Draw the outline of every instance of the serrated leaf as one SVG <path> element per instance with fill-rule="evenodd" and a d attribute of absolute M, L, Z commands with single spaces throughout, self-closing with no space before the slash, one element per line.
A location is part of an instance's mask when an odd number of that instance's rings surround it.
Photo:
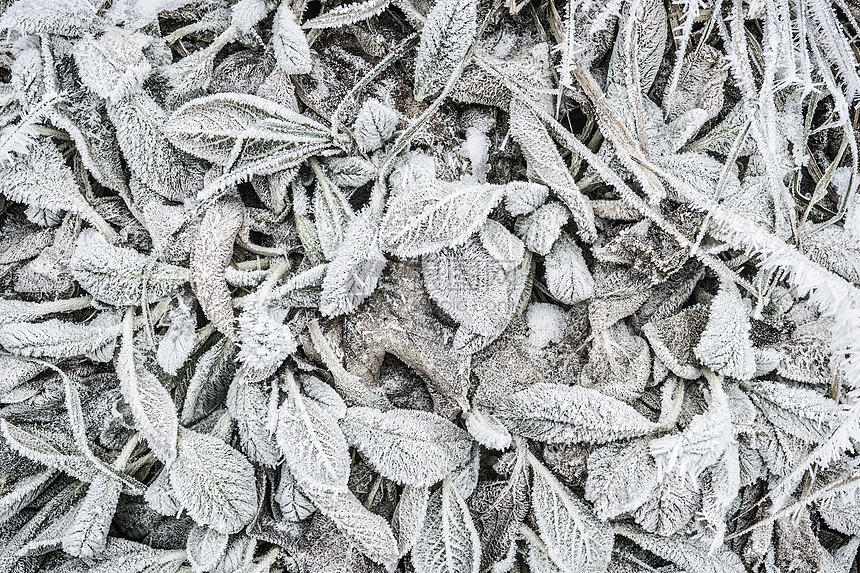
<path fill-rule="evenodd" d="M 657 485 L 657 467 L 649 452 L 648 441 L 643 439 L 608 444 L 594 451 L 588 458 L 588 475 L 585 485 L 585 498 L 593 503 L 596 514 L 601 520 L 608 520 L 635 509 L 644 502 Z"/>
<path fill-rule="evenodd" d="M 531 456 L 530 463 L 533 469 L 532 502 L 532 510 L 549 558 L 561 571 L 580 571 L 584 573 L 601 573 L 607 569 L 611 557 L 614 540 L 612 530 L 609 525 L 598 520 L 586 506 L 567 488 L 560 483 L 547 468 Z"/>
<path fill-rule="evenodd" d="M 75 249 L 69 264 L 75 280 L 89 293 L 98 300 L 115 306 L 141 305 L 150 301 L 157 301 L 175 294 L 188 279 L 189 274 L 187 269 L 165 263 L 150 260 L 144 255 L 134 250 L 119 247 L 109 244 L 103 236 L 93 230 L 84 230 L 78 237 L 75 243 Z M 147 301 L 141 300 L 145 288 Z"/>
<path fill-rule="evenodd" d="M 295 14 L 289 3 L 281 3 L 274 18 L 272 32 L 272 41 L 277 63 L 286 74 L 304 74 L 311 72 L 311 57 L 310 50 L 306 36 L 297 22 Z"/>
<path fill-rule="evenodd" d="M 362 2 L 354 2 L 339 6 L 304 23 L 301 27 L 309 29 L 315 29 L 336 28 L 356 23 L 370 18 L 384 11 L 389 5 L 391 0 L 366 0 Z"/>
<path fill-rule="evenodd" d="M 215 437 L 183 428 L 179 432 L 177 457 L 169 469 L 169 480 L 177 499 L 198 524 L 206 525 L 218 532 L 226 534 L 236 533 L 251 521 L 257 510 L 258 499 L 253 467 L 243 455 Z"/>
<path fill-rule="evenodd" d="M 398 120 L 397 112 L 374 98 L 368 98 L 359 110 L 357 117 L 353 126 L 353 130 L 359 149 L 366 152 L 373 151 L 380 148 L 392 136 Z"/>
<path fill-rule="evenodd" d="M 756 368 L 754 351 L 750 337 L 750 324 L 743 301 L 737 288 L 733 283 L 723 281 L 717 294 L 711 302 L 707 325 L 694 351 L 697 358 L 705 365 L 726 376 L 746 381 L 755 374 Z"/>
<path fill-rule="evenodd" d="M 450 422 L 435 414 L 416 410 L 393 409 L 386 412 L 364 407 L 353 407 L 348 409 L 345 417 L 340 424 L 347 441 L 357 448 L 367 462 L 384 476 L 398 483 L 416 486 L 431 486 L 468 460 L 472 441 L 468 434 Z"/>
<path fill-rule="evenodd" d="M 640 436 L 654 431 L 658 426 L 645 418 L 629 405 L 589 388 L 541 382 L 497 401 L 493 407 L 493 413 L 511 432 L 532 439 L 549 443 L 584 442 L 600 444 L 619 439 Z"/>
<path fill-rule="evenodd" d="M 345 486 L 350 472 L 350 461 L 347 443 L 333 415 L 326 409 L 313 401 L 304 399 L 299 393 L 291 373 L 287 373 L 290 394 L 278 410 L 278 422 L 276 438 L 290 470 L 303 489 L 306 484 L 324 484 L 332 486 Z"/>
<path fill-rule="evenodd" d="M 589 299 L 594 295 L 595 283 L 590 271 L 584 259 L 580 248 L 569 235 L 563 232 L 544 258 L 547 287 L 551 294 L 560 302 L 564 304 L 574 304 Z"/>
<path fill-rule="evenodd" d="M 79 189 L 71 169 L 66 165 L 60 152 L 48 138 L 40 138 L 29 147 L 26 155 L 9 164 L 0 164 L 0 192 L 11 200 L 25 203 L 38 208 L 54 210 L 67 210 L 80 215 L 89 221 L 104 234 L 113 238 L 115 233 L 108 223 L 91 207 Z"/>
<path fill-rule="evenodd" d="M 196 573 L 211 571 L 223 557 L 227 549 L 229 536 L 204 526 L 196 526 L 189 532 L 186 547 L 189 562 Z"/>
<path fill-rule="evenodd" d="M 743 573 L 746 569 L 737 554 L 722 546 L 711 552 L 706 543 L 679 535 L 665 537 L 638 531 L 631 527 L 618 525 L 614 528 L 617 533 L 633 541 L 641 547 L 690 571 L 705 573 Z"/>
<path fill-rule="evenodd" d="M 176 446 L 179 423 L 172 397 L 158 379 L 135 355 L 133 340 L 133 310 L 128 310 L 123 325 L 123 339 L 116 363 L 116 370 L 123 396 L 129 405 L 138 429 L 147 441 L 154 454 L 166 464 L 170 464 L 176 456 Z"/>
<path fill-rule="evenodd" d="M 438 0 L 428 14 L 422 32 L 415 64 L 414 94 L 417 101 L 423 101 L 426 97 L 434 95 L 441 90 L 460 62 L 465 56 L 475 38 L 477 27 L 477 2 L 473 0 Z"/>
<path fill-rule="evenodd" d="M 479 537 L 467 505 L 457 492 L 450 479 L 446 477 L 441 488 L 432 494 L 427 509 L 424 527 L 416 542 L 412 552 L 412 563 L 417 573 L 478 573 L 481 560 L 481 546 Z"/>
<path fill-rule="evenodd" d="M 196 338 L 196 317 L 182 297 L 178 297 L 178 306 L 169 312 L 170 324 L 167 331 L 158 343 L 157 354 L 157 361 L 159 365 L 168 375 L 175 376 L 180 368 L 186 363 L 194 349 Z"/>
<path fill-rule="evenodd" d="M 347 228 L 343 241 L 328 266 L 322 286 L 319 310 L 323 315 L 331 317 L 349 313 L 356 309 L 374 290 L 387 262 L 379 246 L 378 232 L 370 210 L 365 210 L 353 219 Z"/>
<path fill-rule="evenodd" d="M 383 250 L 402 257 L 412 257 L 436 252 L 446 247 L 453 247 L 463 244 L 484 222 L 488 214 L 502 199 L 504 187 L 495 185 L 470 185 L 459 182 L 448 182 L 420 177 L 409 182 L 405 188 L 400 189 L 390 198 L 387 211 L 380 230 L 380 240 Z"/>
<path fill-rule="evenodd" d="M 360 157 L 352 156 L 346 157 L 338 157 L 329 159 L 325 164 L 328 175 L 332 182 L 341 187 L 359 187 L 371 181 L 374 177 L 376 173 L 376 169 L 372 163 Z"/>
<path fill-rule="evenodd" d="M 63 536 L 62 541 L 63 551 L 76 557 L 89 558 L 101 553 L 105 548 L 108 534 L 122 489 L 122 482 L 102 474 L 90 484 L 87 493 L 78 509 L 70 526 Z"/>
<path fill-rule="evenodd" d="M 206 210 L 191 251 L 190 266 L 191 285 L 205 314 L 219 331 L 233 341 L 238 338 L 231 294 L 224 276 L 224 270 L 231 261 L 235 239 L 244 223 L 245 207 L 237 196 L 228 196 L 217 201 Z"/>

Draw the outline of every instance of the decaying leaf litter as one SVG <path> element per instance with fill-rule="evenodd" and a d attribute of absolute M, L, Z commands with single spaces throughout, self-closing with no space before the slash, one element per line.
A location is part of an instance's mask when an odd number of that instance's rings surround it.
<path fill-rule="evenodd" d="M 477 2 L 473 0 L 366 0 L 361 2 L 245 0 L 8 0 L 1 2 L 0 83 L 0 457 L 0 570 L 67 572 L 370 572 L 852 572 L 860 540 L 860 484 L 855 445 L 860 436 L 860 205 L 857 193 L 858 6 L 854 0 Z"/>

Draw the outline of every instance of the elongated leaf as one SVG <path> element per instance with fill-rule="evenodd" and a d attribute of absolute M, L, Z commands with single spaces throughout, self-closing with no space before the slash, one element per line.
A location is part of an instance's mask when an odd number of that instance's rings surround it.
<path fill-rule="evenodd" d="M 67 358 L 95 353 L 101 362 L 108 361 L 113 351 L 112 345 L 121 332 L 121 324 L 111 316 L 106 316 L 110 321 L 94 321 L 88 324 L 81 324 L 52 319 L 39 323 L 12 323 L 0 325 L 0 344 L 9 352 L 23 356 L 59 358 Z M 107 347 L 109 348 L 108 357 L 101 353 Z"/>
<path fill-rule="evenodd" d="M 188 279 L 188 271 L 184 268 L 155 261 L 150 265 L 147 257 L 131 249 L 120 248 L 109 244 L 102 235 L 92 230 L 85 230 L 77 238 L 74 252 L 70 264 L 75 280 L 95 298 L 103 302 L 117 306 L 140 305 L 145 281 L 148 301 L 156 301 L 175 294 Z"/>
<path fill-rule="evenodd" d="M 311 71 L 311 56 L 307 38 L 298 23 L 290 3 L 281 3 L 276 13 L 273 23 L 273 44 L 276 60 L 283 71 L 287 74 L 304 74 Z"/>
<path fill-rule="evenodd" d="M 290 470 L 303 489 L 306 484 L 323 484 L 333 486 L 345 486 L 349 475 L 350 463 L 347 443 L 335 419 L 329 411 L 313 401 L 304 399 L 299 393 L 293 381 L 290 395 L 279 408 L 276 438 Z M 293 376 L 288 373 L 288 380 Z"/>
<path fill-rule="evenodd" d="M 755 358 L 750 335 L 750 322 L 746 314 L 746 310 L 737 287 L 732 283 L 723 282 L 711 303 L 707 325 L 697 345 L 694 350 L 697 358 L 705 365 L 727 376 L 743 380 L 750 379 L 755 373 Z"/>
<path fill-rule="evenodd" d="M 0 524 L 7 522 L 11 518 L 15 516 L 20 510 L 28 505 L 53 479 L 57 474 L 57 470 L 50 468 L 40 472 L 26 477 L 18 481 L 11 490 L 6 492 L 0 499 Z"/>
<path fill-rule="evenodd" d="M 123 326 L 123 341 L 117 360 L 117 375 L 120 380 L 120 386 L 123 396 L 130 407 L 136 423 L 142 435 L 147 441 L 154 454 L 166 464 L 172 462 L 176 456 L 176 447 L 178 427 L 178 418 L 172 398 L 168 392 L 153 373 L 140 363 L 134 353 L 133 336 L 133 311 L 127 311 Z"/>
<path fill-rule="evenodd" d="M 293 111 L 261 97 L 245 94 L 224 93 L 207 96 L 190 101 L 175 111 L 168 121 L 165 130 L 168 137 L 177 147 L 191 154 L 225 167 L 226 171 L 238 181 L 254 175 L 266 175 L 297 165 L 309 157 L 324 151 L 332 145 L 329 130 L 320 124 Z"/>
<path fill-rule="evenodd" d="M 384 476 L 396 482 L 416 486 L 429 486 L 437 482 L 450 472 L 468 460 L 472 440 L 466 432 L 436 414 L 414 410 L 394 409 L 384 412 L 370 408 L 352 407 L 347 410 L 346 416 L 340 423 L 347 441 L 358 449 L 367 462 Z"/>
<path fill-rule="evenodd" d="M 647 440 L 641 439 L 623 443 L 608 444 L 594 451 L 588 458 L 588 476 L 585 486 L 585 497 L 594 504 L 594 510 L 599 518 L 605 520 L 611 519 L 623 513 L 632 511 L 644 502 L 657 485 L 657 467 L 649 452 Z"/>
<path fill-rule="evenodd" d="M 67 167 L 58 149 L 48 138 L 41 138 L 31 145 L 25 156 L 9 164 L 0 164 L 0 192 L 11 200 L 25 203 L 41 209 L 66 210 L 82 215 L 104 234 L 112 238 L 116 234 L 107 223 L 89 204 L 79 189 L 71 169 Z"/>
<path fill-rule="evenodd" d="M 169 480 L 178 500 L 198 524 L 206 525 L 218 532 L 225 534 L 236 533 L 249 523 L 256 513 L 258 500 L 253 467 L 243 455 L 215 437 L 182 428 L 179 434 L 177 457 L 169 469 Z"/>
<path fill-rule="evenodd" d="M 256 381 L 248 380 L 244 374 L 244 370 L 240 369 L 234 378 L 227 396 L 226 403 L 230 412 L 237 421 L 242 448 L 250 459 L 266 466 L 273 467 L 277 466 L 280 453 L 273 433 L 268 426 L 268 399 Z"/>
<path fill-rule="evenodd" d="M 503 187 L 494 185 L 469 185 L 458 182 L 447 182 L 431 179 L 418 178 L 394 194 L 389 201 L 388 210 L 382 222 L 380 237 L 383 250 L 399 256 L 411 257 L 435 252 L 447 247 L 454 247 L 464 243 L 472 233 L 479 229 L 486 219 L 487 215 L 503 198 Z"/>
<path fill-rule="evenodd" d="M 457 492 L 450 479 L 446 478 L 441 489 L 437 490 L 431 497 L 428 505 L 424 528 L 418 538 L 412 552 L 412 562 L 416 573 L 478 573 L 481 559 L 481 547 L 479 537 L 467 505 Z"/>
<path fill-rule="evenodd" d="M 198 420 L 215 409 L 226 395 L 236 367 L 234 360 L 235 345 L 226 338 L 222 338 L 214 344 L 198 358 L 193 374 L 189 380 L 181 415 L 181 423 L 188 425 Z"/>
<path fill-rule="evenodd" d="M 84 558 L 92 557 L 102 552 L 106 545 L 109 530 L 122 489 L 121 482 L 101 473 L 90 485 L 86 495 L 75 515 L 70 527 L 63 537 L 62 543 L 63 551 L 74 556 Z"/>
<path fill-rule="evenodd" d="M 646 434 L 657 429 L 655 425 L 625 403 L 588 388 L 541 382 L 500 400 L 493 407 L 493 414 L 514 433 L 533 439 L 550 443 L 577 442 L 602 443 Z"/>
<path fill-rule="evenodd" d="M 389 5 L 391 0 L 367 0 L 360 2 L 353 2 L 339 6 L 304 23 L 302 28 L 315 29 L 336 28 L 359 22 L 370 18 L 384 11 Z"/>
<path fill-rule="evenodd" d="M 95 31 L 97 27 L 98 20 L 94 6 L 85 0 L 19 0 L 7 8 L 0 21 L 0 28 L 6 29 L 13 28 L 24 34 L 55 34 L 71 36 L 76 36 Z"/>
<path fill-rule="evenodd" d="M 392 527 L 398 543 L 398 549 L 401 557 L 410 551 L 422 530 L 425 520 L 430 494 L 429 489 L 425 487 L 417 487 L 406 485 L 403 489 L 392 519 Z"/>
<path fill-rule="evenodd" d="M 532 489 L 532 507 L 541 537 L 545 544 L 547 554 L 553 563 L 562 571 L 580 571 L 584 573 L 603 573 L 607 568 L 612 555 L 613 533 L 609 525 L 598 520 L 586 506 L 575 497 L 573 493 L 559 482 L 548 469 L 535 459 L 531 458 L 534 477 Z"/>
<path fill-rule="evenodd" d="M 415 76 L 414 89 L 415 99 L 420 101 L 439 92 L 462 59 L 463 59 L 475 37 L 477 26 L 477 2 L 473 0 L 439 0 L 427 16 L 422 33 L 415 64 Z"/>
<path fill-rule="evenodd" d="M 6 441 L 12 449 L 20 454 L 49 467 L 62 471 L 85 482 L 91 482 L 99 475 L 99 471 L 75 449 L 70 440 L 63 434 L 47 434 L 34 427 L 16 426 L 5 420 L 0 420 L 0 429 Z"/>
<path fill-rule="evenodd" d="M 191 283 L 203 311 L 219 331 L 232 340 L 237 340 L 237 332 L 231 297 L 224 274 L 225 269 L 232 259 L 233 247 L 236 237 L 244 222 L 245 212 L 244 207 L 238 197 L 230 196 L 218 201 L 206 210 L 191 251 L 190 268 Z"/>
<path fill-rule="evenodd" d="M 229 538 L 227 535 L 206 527 L 196 526 L 189 533 L 186 547 L 188 554 L 188 559 L 194 571 L 199 572 L 210 571 L 217 565 L 227 550 Z"/>
<path fill-rule="evenodd" d="M 388 566 L 393 566 L 398 558 L 398 547 L 391 528 L 385 519 L 367 510 L 350 491 L 345 485 L 331 485 L 318 482 L 307 482 L 301 485 L 301 489 L 320 511 L 335 523 L 339 530 L 354 542 L 362 553 L 373 561 Z"/>
<path fill-rule="evenodd" d="M 681 535 L 666 537 L 640 532 L 629 526 L 616 526 L 616 532 L 633 541 L 641 547 L 690 571 L 695 571 L 703 573 L 742 573 L 746 570 L 738 555 L 723 546 L 712 552 L 709 551 L 707 544 Z"/>

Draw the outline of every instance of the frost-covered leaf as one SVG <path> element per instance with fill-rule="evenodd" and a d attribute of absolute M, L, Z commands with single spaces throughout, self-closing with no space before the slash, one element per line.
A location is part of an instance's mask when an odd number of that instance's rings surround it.
<path fill-rule="evenodd" d="M 253 467 L 243 455 L 215 437 L 183 428 L 179 432 L 178 455 L 169 469 L 169 480 L 177 499 L 198 524 L 206 525 L 218 532 L 228 534 L 237 532 L 250 522 L 257 510 L 257 492 Z"/>
<path fill-rule="evenodd" d="M 177 293 L 187 281 L 189 276 L 188 269 L 156 261 L 151 261 L 144 255 L 132 249 L 119 247 L 109 244 L 103 235 L 92 230 L 84 230 L 77 238 L 73 255 L 70 262 L 70 267 L 75 280 L 96 299 L 115 306 L 139 305 L 151 301 L 157 301 Z M 146 300 L 141 299 L 145 291 Z"/>
<path fill-rule="evenodd" d="M 432 494 L 429 501 L 423 530 L 416 541 L 412 553 L 412 563 L 417 573 L 478 573 L 481 560 L 481 546 L 479 537 L 466 503 L 460 496 L 449 478 L 445 478 L 441 488 Z"/>
<path fill-rule="evenodd" d="M 188 560 L 195 572 L 211 571 L 223 557 L 227 549 L 229 539 L 228 535 L 204 526 L 196 526 L 189 533 L 186 548 L 188 555 Z"/>
<path fill-rule="evenodd" d="M 237 331 L 231 296 L 224 275 L 224 270 L 232 259 L 233 247 L 236 237 L 244 223 L 245 209 L 238 197 L 230 196 L 217 201 L 206 210 L 191 251 L 190 268 L 191 285 L 194 290 L 203 311 L 219 331 L 232 340 L 237 340 Z"/>
<path fill-rule="evenodd" d="M 425 487 L 405 485 L 402 491 L 392 519 L 392 528 L 398 543 L 399 554 L 403 556 L 410 551 L 422 530 L 426 515 L 430 494 L 429 489 Z"/>
<path fill-rule="evenodd" d="M 487 252 L 493 256 L 503 267 L 507 272 L 517 267 L 523 261 L 525 245 L 501 224 L 493 220 L 487 220 L 480 230 L 480 236 L 481 244 Z"/>
<path fill-rule="evenodd" d="M 290 470 L 304 492 L 306 484 L 325 485 L 336 487 L 345 486 L 349 475 L 350 467 L 349 451 L 346 440 L 333 415 L 326 409 L 314 401 L 303 398 L 299 392 L 291 373 L 287 373 L 290 394 L 279 408 L 276 438 Z"/>
<path fill-rule="evenodd" d="M 397 112 L 374 98 L 370 98 L 365 101 L 360 110 L 353 126 L 353 130 L 359 149 L 368 152 L 380 148 L 392 135 L 398 120 Z"/>
<path fill-rule="evenodd" d="M 853 491 L 841 492 L 826 496 L 818 502 L 818 509 L 822 517 L 830 527 L 847 535 L 860 535 L 860 491 L 856 487 Z"/>
<path fill-rule="evenodd" d="M 157 353 L 157 363 L 168 375 L 175 376 L 180 368 L 186 363 L 194 349 L 196 338 L 196 316 L 183 298 L 179 296 L 177 306 L 169 312 L 170 325 L 158 344 Z"/>
<path fill-rule="evenodd" d="M 7 29 L 15 29 L 24 34 L 55 34 L 73 37 L 96 31 L 99 23 L 94 6 L 86 0 L 19 0 L 12 5 L 7 7 L 0 20 L 0 28 Z"/>
<path fill-rule="evenodd" d="M 505 207 L 510 214 L 515 216 L 529 214 L 542 205 L 548 197 L 549 193 L 549 188 L 544 185 L 538 183 L 522 181 L 509 182 L 505 187 Z"/>
<path fill-rule="evenodd" d="M 384 11 L 389 5 L 392 0 L 363 0 L 341 5 L 329 11 L 306 22 L 301 26 L 304 28 L 315 29 L 336 28 L 356 23 L 370 18 Z"/>
<path fill-rule="evenodd" d="M 83 82 L 88 88 L 101 97 L 115 102 L 121 98 L 140 89 L 152 70 L 151 64 L 144 55 L 144 50 L 154 41 L 151 36 L 135 32 L 128 32 L 117 28 L 109 31 L 97 38 L 86 37 L 75 43 L 75 59 Z"/>
<path fill-rule="evenodd" d="M 280 475 L 276 489 L 273 494 L 273 499 L 278 505 L 286 521 L 297 522 L 302 521 L 314 513 L 317 509 L 313 504 L 300 490 L 295 479 L 287 467 L 283 466 Z"/>
<path fill-rule="evenodd" d="M 281 3 L 276 13 L 273 23 L 273 44 L 276 60 L 283 71 L 288 74 L 304 74 L 311 71 L 311 57 L 310 50 L 306 36 L 297 22 L 295 14 L 290 3 Z"/>
<path fill-rule="evenodd" d="M 257 300 L 253 300 L 245 306 L 238 319 L 240 347 L 238 359 L 243 365 L 245 377 L 254 381 L 260 381 L 272 375 L 288 356 L 296 351 L 297 345 L 289 326 L 283 323 L 287 311 L 265 305 Z"/>
<path fill-rule="evenodd" d="M 472 185 L 420 177 L 410 181 L 406 187 L 396 191 L 389 201 L 387 212 L 382 222 L 380 237 L 383 250 L 398 256 L 409 257 L 433 253 L 447 247 L 454 247 L 462 244 L 483 225 L 489 212 L 502 200 L 504 187 L 494 185 Z"/>
<path fill-rule="evenodd" d="M 733 283 L 722 282 L 717 294 L 711 302 L 707 325 L 695 349 L 696 357 L 705 365 L 727 376 L 743 380 L 751 378 L 755 372 L 755 355 L 749 335 L 750 325 L 745 306 L 737 288 Z"/>
<path fill-rule="evenodd" d="M 268 414 L 269 398 L 260 387 L 258 381 L 246 377 L 246 368 L 239 369 L 230 386 L 226 399 L 226 404 L 228 409 L 237 422 L 242 450 L 253 461 L 269 467 L 277 467 L 280 454 L 274 433 L 270 427 Z"/>
<path fill-rule="evenodd" d="M 303 375 L 299 378 L 302 390 L 305 395 L 326 407 L 336 419 L 342 420 L 346 414 L 347 410 L 347 406 L 345 401 L 332 386 L 312 375 Z"/>
<path fill-rule="evenodd" d="M 532 439 L 549 443 L 579 442 L 604 443 L 624 438 L 635 437 L 653 432 L 657 426 L 648 420 L 627 404 L 603 394 L 599 391 L 577 386 L 541 382 L 497 401 L 493 406 L 493 414 L 514 433 Z"/>
<path fill-rule="evenodd" d="M 640 89 L 646 93 L 654 82 L 666 48 L 667 30 L 667 15 L 664 3 L 658 0 L 645 0 L 634 4 L 626 3 L 619 22 L 619 30 L 610 60 L 609 71 L 610 81 L 621 85 L 625 85 L 625 74 L 629 74 L 630 51 L 629 44 L 630 34 L 625 31 L 632 28 L 633 32 Z M 636 12 L 632 13 L 635 6 Z"/>
<path fill-rule="evenodd" d="M 104 320 L 95 320 L 88 324 L 68 322 L 56 319 L 52 319 L 39 323 L 27 323 L 19 322 L 0 325 L 0 345 L 11 353 L 23 356 L 57 358 L 67 358 L 92 354 L 100 361 L 105 362 L 111 359 L 115 339 L 121 334 L 121 325 L 113 315 L 103 314 Z"/>
<path fill-rule="evenodd" d="M 563 225 L 567 222 L 570 212 L 565 206 L 557 202 L 550 202 L 543 205 L 532 213 L 517 220 L 516 231 L 528 249 L 540 255 L 547 255 L 556 241 L 561 235 Z"/>
<path fill-rule="evenodd" d="M 617 525 L 614 530 L 619 534 L 631 540 L 644 549 L 674 563 L 687 570 L 705 573 L 743 573 L 746 569 L 737 554 L 723 546 L 719 547 L 711 553 L 706 543 L 678 535 L 670 537 L 665 537 L 638 531 L 632 527 Z"/>
<path fill-rule="evenodd" d="M 0 192 L 9 199 L 44 209 L 57 210 L 66 210 L 79 214 L 89 221 L 102 233 L 111 238 L 116 236 L 112 228 L 89 204 L 79 189 L 71 169 L 67 167 L 57 147 L 48 138 L 40 138 L 29 147 L 25 156 L 9 164 L 0 164 Z"/>
<path fill-rule="evenodd" d="M 355 218 L 355 213 L 347 198 L 326 176 L 321 170 L 317 170 L 317 188 L 314 199 L 314 219 L 322 251 L 327 260 L 333 259 L 339 247 L 342 243 L 350 222 Z"/>
<path fill-rule="evenodd" d="M 561 236 L 557 239 L 544 259 L 547 287 L 552 295 L 560 302 L 564 304 L 574 304 L 589 299 L 594 295 L 595 283 L 590 271 L 583 258 L 582 251 L 570 236 L 562 232 Z"/>
<path fill-rule="evenodd" d="M 168 117 L 163 108 L 151 97 L 142 91 L 128 95 L 115 102 L 109 102 L 107 106 L 108 117 L 116 129 L 116 137 L 125 160 L 131 172 L 151 189 L 160 195 L 172 201 L 179 201 L 196 194 L 202 186 L 204 173 L 200 163 L 191 156 L 174 147 L 165 136 L 165 127 Z"/>
<path fill-rule="evenodd" d="M 133 340 L 133 312 L 129 310 L 123 323 L 123 340 L 116 362 L 116 370 L 123 396 L 130 407 L 136 423 L 142 435 L 146 439 L 155 455 L 167 465 L 176 458 L 176 446 L 179 422 L 172 397 L 153 372 L 135 356 Z"/>
<path fill-rule="evenodd" d="M 538 180 L 548 185 L 569 209 L 577 226 L 577 232 L 585 243 L 592 243 L 598 234 L 595 227 L 593 210 L 588 199 L 580 191 L 570 171 L 564 162 L 555 144 L 541 121 L 529 107 L 517 99 L 511 101 L 510 116 L 512 137 L 520 146 L 530 170 Z"/>
<path fill-rule="evenodd" d="M 32 502 L 45 488 L 56 477 L 57 473 L 55 469 L 50 468 L 28 476 L 20 480 L 8 491 L 0 498 L 0 523 L 5 523 L 15 516 L 18 512 Z"/>
<path fill-rule="evenodd" d="M 514 462 L 507 480 L 480 482 L 468 502 L 482 546 L 482 570 L 502 560 L 517 537 L 518 531 L 530 508 L 529 485 L 529 476 L 526 448 L 518 444 L 515 454 Z"/>
<path fill-rule="evenodd" d="M 101 553 L 105 547 L 109 530 L 122 489 L 122 483 L 101 473 L 90 485 L 86 494 L 62 540 L 63 551 L 76 557 L 89 558 Z"/>
<path fill-rule="evenodd" d="M 180 107 L 172 114 L 165 127 L 166 136 L 180 149 L 225 168 L 225 173 L 220 179 L 226 185 L 244 180 L 253 175 L 266 175 L 298 165 L 311 156 L 325 152 L 332 144 L 329 130 L 320 124 L 283 106 L 255 95 L 223 93 L 197 98 Z"/>
<path fill-rule="evenodd" d="M 504 329 L 519 304 L 523 273 L 527 275 L 531 264 L 531 256 L 525 256 L 519 266 L 509 270 L 481 245 L 479 240 L 471 238 L 464 246 L 446 249 L 422 257 L 422 270 L 427 293 L 441 308 L 470 332 L 493 338 Z"/>
<path fill-rule="evenodd" d="M 325 164 L 328 175 L 332 182 L 341 187 L 359 187 L 367 183 L 373 179 L 376 173 L 376 169 L 372 163 L 360 157 L 352 156 L 346 157 L 337 157 L 329 159 Z"/>
<path fill-rule="evenodd" d="M 340 423 L 347 441 L 357 448 L 367 462 L 384 476 L 396 482 L 416 486 L 431 486 L 468 460 L 472 440 L 466 432 L 436 414 L 415 410 L 395 409 L 384 412 L 365 407 L 352 407 L 347 410 L 346 416 Z"/>
<path fill-rule="evenodd" d="M 475 38 L 477 27 L 477 2 L 473 0 L 438 0 L 427 16 L 422 33 L 415 64 L 414 94 L 416 100 L 420 101 L 439 92 L 466 54 Z"/>
<path fill-rule="evenodd" d="M 562 571 L 602 572 L 607 569 L 612 554 L 613 536 L 611 527 L 606 523 L 598 520 L 586 506 L 567 488 L 560 483 L 547 468 L 535 459 L 530 459 L 534 477 L 532 488 L 532 503 L 531 508 L 538 526 L 540 535 L 546 547 L 546 552 L 552 562 Z"/>
<path fill-rule="evenodd" d="M 105 549 L 99 560 L 89 569 L 89 573 L 142 573 L 143 571 L 165 573 L 177 571 L 185 559 L 185 551 L 173 551 L 166 549 L 155 549 L 147 545 L 115 537 L 108 537 Z"/>
<path fill-rule="evenodd" d="M 322 292 L 320 298 L 320 311 L 326 316 L 337 316 L 352 312 L 375 290 L 379 278 L 387 262 L 379 246 L 379 236 L 370 210 L 365 210 L 353 219 L 347 228 L 342 242 L 328 266 L 322 285 Z"/>
<path fill-rule="evenodd" d="M 398 559 L 398 547 L 391 528 L 386 520 L 366 509 L 345 485 L 336 486 L 317 482 L 308 482 L 301 486 L 302 490 L 319 510 L 323 514 L 334 522 L 340 531 L 350 539 L 366 557 L 377 563 L 392 567 Z"/>
<path fill-rule="evenodd" d="M 0 420 L 0 429 L 5 440 L 13 450 L 24 456 L 47 466 L 64 472 L 83 481 L 92 482 L 97 476 L 101 475 L 98 469 L 78 452 L 74 446 L 73 441 L 66 433 L 47 432 L 36 426 L 15 425 L 5 420 Z"/>
<path fill-rule="evenodd" d="M 780 382 L 759 379 L 754 381 L 745 382 L 742 386 L 751 400 L 761 411 L 766 419 L 780 430 L 807 442 L 819 443 L 832 433 L 844 420 L 844 413 L 836 402 L 810 389 Z"/>
<path fill-rule="evenodd" d="M 228 387 L 236 367 L 234 362 L 235 346 L 227 338 L 221 338 L 210 347 L 198 358 L 192 375 L 188 383 L 180 419 L 182 424 L 188 425 L 198 420 L 216 408 L 226 396 Z"/>
<path fill-rule="evenodd" d="M 512 440 L 512 436 L 505 426 L 498 421 L 490 414 L 483 412 L 476 407 L 474 407 L 464 415 L 467 430 L 478 443 L 487 448 L 493 450 L 506 450 L 510 445 Z"/>
<path fill-rule="evenodd" d="M 641 505 L 657 485 L 657 469 L 654 461 L 649 452 L 648 441 L 644 439 L 637 439 L 629 442 L 608 444 L 594 451 L 588 458 L 588 476 L 585 486 L 585 497 L 594 504 L 594 510 L 600 519 L 606 520 L 631 511 Z"/>

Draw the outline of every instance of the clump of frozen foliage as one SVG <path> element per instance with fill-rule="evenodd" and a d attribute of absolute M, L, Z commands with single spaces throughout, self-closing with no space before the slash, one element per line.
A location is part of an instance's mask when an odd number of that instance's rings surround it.
<path fill-rule="evenodd" d="M 0 0 L 0 572 L 68 573 L 353 573 L 855 572 L 860 535 L 860 202 L 857 195 L 860 8 L 855 0 L 294 0 Z"/>

